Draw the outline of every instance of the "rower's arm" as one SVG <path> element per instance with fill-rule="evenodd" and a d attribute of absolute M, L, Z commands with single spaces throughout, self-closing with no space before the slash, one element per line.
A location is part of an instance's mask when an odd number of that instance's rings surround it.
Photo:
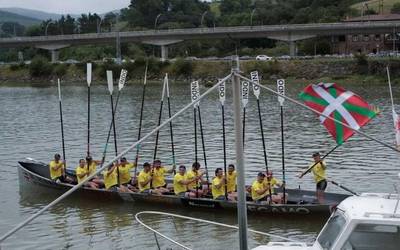
<path fill-rule="evenodd" d="M 225 178 L 222 178 L 219 184 L 214 186 L 218 189 L 222 187 L 221 186 L 225 184 Z"/>
<path fill-rule="evenodd" d="M 78 177 L 81 178 L 85 177 L 87 174 L 86 172 L 85 172 L 81 174 L 77 174 Z"/>

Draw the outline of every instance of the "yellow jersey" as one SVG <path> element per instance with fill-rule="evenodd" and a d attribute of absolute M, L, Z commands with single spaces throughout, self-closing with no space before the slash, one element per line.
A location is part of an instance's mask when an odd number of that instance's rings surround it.
<path fill-rule="evenodd" d="M 50 162 L 49 166 L 50 172 L 50 176 L 52 180 L 53 178 L 53 180 L 61 176 L 62 176 L 62 171 L 64 166 L 63 162 L 59 161 L 57 164 L 54 160 Z M 53 169 L 60 166 L 63 166 L 57 170 Z"/>
<path fill-rule="evenodd" d="M 181 182 L 179 181 L 186 181 L 187 179 L 187 178 L 186 174 L 182 175 L 179 173 L 177 173 L 174 177 L 173 181 L 174 193 L 178 195 L 179 193 L 186 192 L 187 190 L 187 185 L 179 183 Z"/>
<path fill-rule="evenodd" d="M 151 171 L 153 171 L 153 175 L 152 186 L 155 188 L 159 187 L 163 187 L 166 184 L 164 175 L 167 171 L 168 170 L 164 167 L 157 168 L 155 168 Z"/>
<path fill-rule="evenodd" d="M 218 188 L 217 186 L 221 184 L 222 180 L 222 178 L 216 177 L 212 180 L 212 191 L 213 199 L 215 199 L 219 197 L 220 196 L 224 196 L 225 194 L 225 189 L 224 185 L 222 185 Z"/>
<path fill-rule="evenodd" d="M 227 178 L 227 192 L 235 192 L 236 190 L 236 181 L 237 175 L 236 171 L 234 171 L 230 174 L 228 171 Z"/>
<path fill-rule="evenodd" d="M 264 185 L 266 186 L 270 185 L 270 187 L 267 191 L 267 193 L 268 195 L 270 190 L 273 195 L 274 192 L 274 186 L 280 184 L 280 182 L 274 177 L 271 178 L 271 180 L 268 180 L 268 179 L 266 176 L 264 180 Z"/>
<path fill-rule="evenodd" d="M 125 184 L 130 182 L 131 180 L 130 170 L 133 168 L 133 164 L 129 163 L 130 164 L 125 164 L 125 166 L 122 166 L 122 165 L 118 167 L 119 175 L 119 180 L 120 184 Z"/>
<path fill-rule="evenodd" d="M 268 194 L 268 191 L 267 191 L 260 195 L 256 192 L 265 188 L 264 183 L 265 182 L 260 183 L 256 180 L 255 180 L 252 185 L 251 191 L 252 199 L 255 201 L 260 199 L 264 197 Z"/>
<path fill-rule="evenodd" d="M 78 165 L 75 170 L 77 179 L 78 181 L 78 183 L 80 183 L 87 177 L 86 175 L 81 178 L 78 175 L 86 174 L 87 173 L 87 169 L 86 166 L 82 167 L 81 167 Z"/>
<path fill-rule="evenodd" d="M 325 171 L 326 167 L 326 164 L 323 160 L 321 165 L 321 163 L 316 164 L 312 169 L 312 174 L 313 172 L 315 182 L 317 183 L 321 181 L 326 179 L 326 175 Z M 311 165 L 310 163 L 310 167 L 314 164 L 316 163 L 312 163 Z"/>
<path fill-rule="evenodd" d="M 187 180 L 192 180 L 197 177 L 199 176 L 199 172 L 195 172 L 192 170 L 191 170 L 187 172 L 186 177 L 187 175 Z M 199 186 L 200 180 L 192 182 L 186 186 L 188 187 L 186 188 L 191 189 L 196 189 L 196 186 Z"/>
<path fill-rule="evenodd" d="M 150 189 L 150 182 L 149 182 L 144 186 L 141 185 L 142 182 L 147 182 L 151 177 L 151 173 L 150 171 L 147 173 L 142 170 L 139 175 L 138 178 L 138 184 L 140 191 L 144 191 L 148 189 Z"/>
<path fill-rule="evenodd" d="M 116 167 L 111 173 L 107 175 L 107 174 L 109 171 L 108 170 L 104 170 L 102 173 L 104 178 L 104 184 L 106 189 L 110 189 L 109 188 L 114 186 L 118 184 L 117 171 Z"/>
<path fill-rule="evenodd" d="M 97 168 L 97 164 L 94 162 L 92 162 L 89 166 L 89 175 L 93 174 L 96 170 Z M 86 163 L 85 167 L 88 168 Z"/>

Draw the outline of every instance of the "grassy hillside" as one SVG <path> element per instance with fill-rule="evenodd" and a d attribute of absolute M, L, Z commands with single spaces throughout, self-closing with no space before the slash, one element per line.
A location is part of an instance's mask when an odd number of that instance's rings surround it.
<path fill-rule="evenodd" d="M 375 10 L 377 13 L 379 10 L 379 6 L 382 2 L 383 3 L 383 13 L 386 14 L 390 13 L 390 11 L 394 3 L 399 3 L 400 1 L 400 0 L 384 0 L 381 2 L 382 1 L 376 0 L 371 0 L 369 1 L 365 1 L 352 5 L 351 7 L 360 11 L 361 12 L 363 4 L 366 3 L 368 4 L 368 8 L 371 9 Z"/>
<path fill-rule="evenodd" d="M 24 16 L 0 10 L 0 23 L 9 22 L 16 22 L 22 25 L 27 26 L 38 24 L 41 22 L 40 20 Z"/>

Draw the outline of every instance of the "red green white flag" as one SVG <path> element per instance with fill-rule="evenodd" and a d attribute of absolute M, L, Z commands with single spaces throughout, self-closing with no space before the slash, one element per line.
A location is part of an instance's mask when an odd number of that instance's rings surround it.
<path fill-rule="evenodd" d="M 322 125 L 323 124 L 339 145 L 346 141 L 350 137 L 354 134 L 353 130 L 344 126 L 339 123 L 326 118 L 326 116 L 338 120 L 356 130 L 368 123 L 378 113 L 377 109 L 370 105 L 357 95 L 350 91 L 347 91 L 335 83 L 319 83 L 317 84 L 310 84 L 301 92 L 299 96 L 305 103 L 309 107 L 323 114 L 319 116 Z"/>

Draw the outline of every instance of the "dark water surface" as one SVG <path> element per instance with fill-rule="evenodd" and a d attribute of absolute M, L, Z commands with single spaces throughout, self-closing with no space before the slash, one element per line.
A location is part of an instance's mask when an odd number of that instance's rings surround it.
<path fill-rule="evenodd" d="M 56 152 L 61 152 L 61 143 L 57 89 L 54 85 L 34 86 L 0 87 L 0 235 L 4 233 L 58 196 L 54 191 L 32 186 L 20 186 L 17 173 L 17 161 L 29 157 L 48 162 Z M 236 225 L 236 214 L 208 210 L 174 209 L 142 204 L 109 202 L 84 199 L 76 195 L 69 198 L 37 219 L 3 243 L 1 249 L 157 249 L 153 234 L 141 227 L 134 219 L 135 213 L 145 210 L 161 210 Z M 360 136 L 356 135 L 327 158 L 329 177 L 358 192 L 393 192 L 393 185 L 400 168 L 398 154 Z M 295 177 L 296 173 L 308 165 L 312 152 L 319 150 L 326 152 L 335 146 L 335 142 L 331 139 L 314 114 L 285 101 L 285 125 L 287 184 L 290 189 L 298 187 L 314 189 L 314 184 L 310 175 L 300 180 Z M 145 221 L 162 232 L 187 245 L 197 249 L 217 249 L 238 248 L 236 231 L 214 226 L 158 216 L 143 216 Z M 67 161 L 70 168 L 75 168 L 79 159 L 84 157 L 86 150 L 86 126 L 87 122 L 86 85 L 64 83 L 63 88 L 63 99 Z M 249 216 L 249 228 L 289 237 L 308 242 L 313 241 L 327 218 L 312 217 Z M 361 130 L 391 145 L 394 141 L 393 125 L 388 88 L 383 84 L 378 86 L 358 85 L 345 86 L 381 108 L 382 114 Z M 134 83 L 123 90 L 117 113 L 117 130 L 118 146 L 120 151 L 137 141 L 142 85 Z M 215 93 L 201 102 L 201 107 L 210 177 L 216 167 L 223 167 L 220 106 Z M 277 177 L 281 178 L 281 160 L 279 106 L 276 98 L 262 91 L 261 100 L 269 164 Z M 96 159 L 101 157 L 111 117 L 109 96 L 105 85 L 92 87 L 92 115 L 91 150 Z M 246 133 L 246 179 L 249 184 L 255 177 L 256 173 L 264 168 L 264 161 L 255 99 L 252 94 L 247 110 Z M 190 165 L 194 158 L 193 114 L 191 109 L 174 122 L 174 128 L 177 160 L 179 164 Z M 160 103 L 161 83 L 148 84 L 144 112 L 143 135 L 150 131 L 156 126 Z M 181 83 L 173 83 L 171 87 L 171 98 L 173 113 L 190 102 L 189 85 Z M 227 123 L 228 162 L 234 162 L 232 103 L 229 87 L 226 112 Z M 168 126 L 161 131 L 158 156 L 167 164 L 172 162 Z M 140 163 L 152 159 L 154 137 L 141 147 Z M 268 242 L 269 238 L 249 233 L 250 248 Z M 286 94 L 295 98 L 305 85 L 291 85 Z M 400 103 L 400 87 L 394 86 L 395 103 Z M 163 239 L 159 239 L 162 249 L 173 246 Z M 328 191 L 341 192 L 343 191 L 329 184 Z M 108 158 L 112 157 L 114 148 L 110 143 Z M 133 152 L 127 155 L 128 160 L 133 160 L 135 156 Z M 164 119 L 168 115 L 165 108 Z M 202 159 L 201 149 L 198 157 Z"/>

